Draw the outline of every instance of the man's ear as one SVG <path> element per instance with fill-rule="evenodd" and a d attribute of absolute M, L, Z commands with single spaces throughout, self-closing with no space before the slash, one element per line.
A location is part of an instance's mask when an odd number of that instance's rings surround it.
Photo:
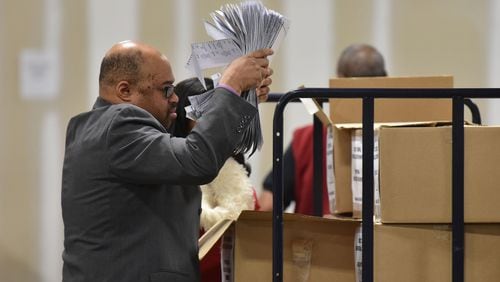
<path fill-rule="evenodd" d="M 115 88 L 118 98 L 124 102 L 130 102 L 132 98 L 132 95 L 130 83 L 127 81 L 120 81 L 116 84 Z"/>

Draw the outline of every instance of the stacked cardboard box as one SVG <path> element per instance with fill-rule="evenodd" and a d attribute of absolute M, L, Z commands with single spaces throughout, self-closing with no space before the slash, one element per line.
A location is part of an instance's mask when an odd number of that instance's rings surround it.
<path fill-rule="evenodd" d="M 359 221 L 340 219 L 331 219 L 286 213 L 283 217 L 283 277 L 285 281 L 355 281 L 354 235 L 359 225 Z M 218 239 L 222 238 L 222 249 L 224 281 L 272 281 L 273 276 L 272 269 L 272 212 L 243 211 L 236 221 L 222 221 L 211 229 L 200 241 L 200 259 L 206 252 Z"/>
<path fill-rule="evenodd" d="M 451 120 L 452 106 L 451 101 L 444 99 L 377 99 L 375 102 L 375 109 L 374 118 L 375 122 L 407 122 L 441 120 Z M 331 88 L 449 88 L 453 87 L 453 76 L 424 76 L 422 77 L 396 77 L 354 78 L 335 78 L 330 80 L 329 84 Z M 334 124 L 345 123 L 360 123 L 362 119 L 362 101 L 359 99 L 348 99 L 341 98 L 337 99 L 330 99 L 329 105 L 330 111 L 330 118 Z M 346 165 L 351 169 L 350 165 L 351 159 L 350 149 L 351 143 L 351 136 L 344 135 L 335 137 L 335 133 L 333 138 L 340 138 L 340 140 L 334 139 L 334 143 L 335 167 L 339 161 Z M 346 200 L 341 197 L 335 197 L 331 206 L 335 207 L 334 214 L 350 215 L 353 211 L 351 198 Z M 351 179 L 349 178 L 335 176 L 336 186 L 336 191 L 342 192 L 343 189 L 351 190 Z M 348 151 L 336 148 L 339 146 L 345 146 L 350 146 Z"/>
<path fill-rule="evenodd" d="M 380 221 L 384 223 L 451 223 L 451 125 L 445 122 L 421 122 L 419 123 L 388 123 L 376 125 L 379 155 L 378 155 L 380 202 Z M 464 157 L 465 223 L 481 223 L 500 222 L 500 180 L 492 176 L 500 175 L 500 147 L 496 146 L 500 141 L 500 126 L 465 126 L 465 146 Z M 353 159 L 351 137 L 360 134 L 361 124 L 337 124 L 334 128 L 335 172 L 337 183 L 336 197 L 339 203 L 350 202 L 353 208 L 353 216 L 357 218 L 361 216 L 360 203 L 353 203 L 353 198 L 360 198 L 353 195 L 351 187 L 354 183 L 360 185 L 352 171 Z"/>
<path fill-rule="evenodd" d="M 356 281 L 356 271 L 360 274 L 359 264 L 355 264 L 355 238 L 360 222 L 353 220 L 331 219 L 292 214 L 284 214 L 283 267 L 283 281 Z M 439 224 L 374 224 L 374 281 L 381 282 L 401 281 L 418 282 L 434 282 L 451 281 L 451 231 L 449 225 Z M 232 226 L 228 230 L 224 229 L 216 235 L 212 234 L 218 238 L 223 234 L 231 239 L 224 241 L 225 251 L 229 251 L 228 255 L 223 254 L 226 281 L 272 281 L 272 214 L 267 212 L 243 211 L 239 218 L 225 227 Z M 470 224 L 466 226 L 465 241 L 465 281 L 498 282 L 500 277 L 500 224 Z"/>
<path fill-rule="evenodd" d="M 451 128 L 447 123 L 427 122 L 417 123 L 413 121 L 442 120 L 451 120 L 451 104 L 448 100 L 435 100 L 400 102 L 389 100 L 375 101 L 375 120 L 379 122 L 396 121 L 413 123 L 387 124 L 378 129 L 381 222 L 374 224 L 374 280 L 379 282 L 404 281 L 452 281 L 451 252 L 452 248 L 450 224 L 451 202 Z M 500 150 L 496 144 L 500 143 L 500 128 L 472 126 L 465 129 L 465 219 L 467 223 L 465 230 L 465 281 L 500 281 L 500 208 L 495 206 L 500 200 L 500 182 L 495 176 L 500 175 Z M 355 249 L 360 224 L 359 219 L 322 218 L 291 214 L 284 214 L 283 281 L 356 281 L 356 274 L 361 272 Z M 223 250 L 225 281 L 272 281 L 272 218 L 270 213 L 244 211 L 235 222 L 221 222 L 222 227 L 209 235 L 219 239 L 224 233 Z M 336 182 L 335 213 L 353 215 L 353 199 L 351 189 L 352 136 L 360 136 L 359 125 L 338 125 L 334 125 L 334 157 Z M 335 79 L 330 81 L 331 87 L 452 87 L 452 77 L 423 77 L 417 78 L 383 78 Z M 360 101 L 344 100 L 340 104 L 338 100 L 330 102 L 331 119 L 336 123 L 357 122 L 361 121 Z M 203 242 L 214 242 L 204 238 Z"/>
<path fill-rule="evenodd" d="M 452 274 L 451 265 L 452 250 L 451 235 L 451 170 L 452 163 L 451 152 L 451 127 L 449 123 L 429 122 L 380 125 L 376 127 L 376 148 L 379 170 L 374 172 L 379 181 L 379 221 L 374 227 L 374 281 L 451 281 Z M 464 168 L 465 210 L 465 281 L 500 281 L 500 255 L 500 190 L 500 180 L 494 177 L 500 174 L 500 150 L 497 145 L 500 140 L 500 127 L 466 126 L 465 131 L 465 164 Z M 352 164 L 358 163 L 358 159 L 352 160 L 359 152 L 360 124 L 335 124 L 334 129 L 334 156 L 336 184 L 336 213 L 357 217 L 361 216 L 360 204 L 352 201 L 360 197 L 352 195 L 352 180 L 358 176 Z M 396 109 L 390 107 L 385 109 L 383 118 L 375 113 L 375 121 L 419 121 L 432 120 L 431 118 L 418 118 L 404 119 L 399 107 L 393 105 Z M 354 117 L 348 112 L 342 113 L 342 107 L 330 101 L 331 119 L 335 122 L 360 122 L 362 116 Z M 435 112 L 434 120 L 450 120 L 450 118 L 439 116 L 440 107 L 431 109 Z M 336 84 L 337 87 L 365 87 L 347 80 L 345 85 Z M 427 116 L 427 108 L 419 108 L 419 113 Z M 360 182 L 355 180 L 355 188 Z M 377 101 L 374 108 L 377 112 Z"/>
<path fill-rule="evenodd" d="M 452 281 L 452 264 L 451 255 L 452 243 L 450 225 L 440 224 L 375 224 L 374 229 L 374 281 L 383 282 L 401 281 L 410 282 L 435 282 Z M 467 224 L 465 230 L 465 247 L 464 276 L 466 282 L 494 282 L 500 280 L 500 255 L 500 224 Z"/>
<path fill-rule="evenodd" d="M 442 120 L 451 120 L 452 114 L 452 106 L 451 101 L 444 99 L 377 99 L 375 102 L 375 114 L 374 118 L 376 122 L 406 122 L 419 121 Z M 329 84 L 330 88 L 453 88 L 453 76 L 422 76 L 420 77 L 373 77 L 351 78 L 336 78 L 330 79 Z M 361 99 L 336 98 L 329 100 L 330 116 L 333 123 L 359 123 L 362 119 L 362 103 Z"/>
<path fill-rule="evenodd" d="M 358 223 L 353 221 L 333 220 L 296 214 L 284 214 L 283 264 L 284 274 L 284 281 L 355 281 L 354 270 L 354 234 Z M 235 232 L 234 273 L 235 281 L 272 281 L 272 222 L 270 213 L 256 212 L 243 212 L 235 224 Z M 302 251 L 297 252 L 297 245 L 302 245 L 309 241 L 308 255 L 304 255 Z M 304 280 L 298 280 L 297 277 L 308 278 Z M 310 257 L 304 263 L 304 257 Z"/>
<path fill-rule="evenodd" d="M 388 124 L 378 127 L 379 169 L 379 223 L 374 226 L 374 273 L 375 281 L 451 281 L 451 234 L 450 230 L 451 216 L 451 128 L 448 124 L 432 123 L 415 123 L 413 124 Z M 500 149 L 497 145 L 500 141 L 500 127 L 465 126 L 465 149 L 464 182 L 466 231 L 465 236 L 465 273 L 466 281 L 499 281 L 500 277 L 498 266 L 500 262 L 500 218 L 500 179 L 493 177 L 500 174 Z M 359 136 L 359 125 L 345 124 L 335 126 L 334 136 Z M 350 166 L 345 166 L 336 159 L 336 177 L 352 178 Z M 348 201 L 356 198 L 350 192 L 345 195 L 340 191 L 349 191 L 345 189 L 337 192 L 336 196 Z M 353 202 L 353 216 L 361 216 L 360 205 Z M 338 148 L 345 148 L 345 156 L 351 152 L 349 144 L 337 144 Z"/>

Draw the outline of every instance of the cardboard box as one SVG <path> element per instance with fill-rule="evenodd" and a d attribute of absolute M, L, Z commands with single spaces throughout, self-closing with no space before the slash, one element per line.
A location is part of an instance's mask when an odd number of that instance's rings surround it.
<path fill-rule="evenodd" d="M 303 281 L 355 281 L 354 266 L 354 238 L 355 230 L 359 223 L 350 220 L 330 219 L 294 214 L 284 214 L 284 248 L 283 252 L 284 260 L 283 268 L 284 270 L 283 281 L 302 281 L 296 278 L 307 269 L 307 263 L 303 264 L 306 256 L 302 251 L 310 242 L 312 247 L 310 254 L 309 279 Z M 272 281 L 272 213 L 267 212 L 243 211 L 237 220 L 232 225 L 232 231 L 226 231 L 225 236 L 234 237 L 234 252 L 231 264 L 234 270 L 224 272 L 233 275 L 234 281 L 240 282 L 249 281 Z M 222 248 L 227 250 L 227 242 L 222 244 L 226 246 Z M 294 264 L 294 251 L 295 247 L 295 257 L 296 261 Z"/>
<path fill-rule="evenodd" d="M 381 127 L 380 132 L 380 182 L 381 218 L 382 222 L 403 222 L 446 223 L 451 222 L 452 157 L 452 130 L 450 126 L 438 127 Z M 478 222 L 500 222 L 500 146 L 500 126 L 466 126 L 464 141 L 464 210 L 465 222 L 471 223 Z"/>
<path fill-rule="evenodd" d="M 452 114 L 452 105 L 451 100 L 443 99 L 375 99 L 374 122 L 407 122 L 437 120 L 451 120 Z M 371 77 L 349 78 L 337 78 L 331 79 L 329 84 L 331 88 L 453 88 L 453 76 L 423 76 L 421 77 Z M 335 124 L 340 123 L 361 123 L 362 119 L 362 103 L 361 99 L 340 99 L 330 99 L 329 104 L 331 121 Z M 336 197 L 330 200 L 331 211 L 335 214 L 349 215 L 353 213 L 352 201 L 341 197 Z M 342 190 L 350 189 L 350 178 L 340 177 L 335 177 L 336 191 L 345 192 L 352 196 L 350 192 Z M 338 163 L 349 163 L 350 170 L 350 152 L 338 152 L 334 149 L 335 166 Z M 334 136 L 334 142 L 341 142 L 347 144 L 351 141 L 343 140 L 336 140 Z M 350 140 L 350 136 L 340 137 L 340 139 L 345 138 Z"/>
<path fill-rule="evenodd" d="M 283 281 L 356 281 L 356 271 L 361 274 L 360 263 L 362 252 L 358 247 L 361 241 L 354 242 L 360 231 L 359 221 L 313 217 L 296 214 L 284 214 L 284 272 Z M 374 281 L 380 282 L 421 281 L 431 282 L 451 281 L 451 261 L 452 255 L 451 226 L 443 224 L 374 224 Z M 230 255 L 225 257 L 225 265 L 232 265 L 231 279 L 223 281 L 272 281 L 272 214 L 267 212 L 243 211 L 238 220 L 229 224 L 222 222 L 216 232 L 211 234 L 217 241 L 224 233 L 224 238 L 231 238 L 232 251 Z M 465 281 L 497 282 L 500 276 L 500 224 L 467 224 L 465 228 Z M 299 252 L 294 264 L 293 255 L 293 246 L 303 246 L 304 241 L 312 242 L 310 261 L 309 276 L 306 280 L 298 280 L 298 270 L 304 267 L 304 252 Z"/>
<path fill-rule="evenodd" d="M 442 120 L 452 120 L 452 103 L 451 99 L 375 99 L 374 118 L 375 122 L 406 122 L 419 121 Z M 330 88 L 453 88 L 453 76 L 423 76 L 421 77 L 380 77 L 338 78 L 330 79 L 329 84 Z M 362 99 L 347 99 L 339 98 L 337 99 L 330 99 L 329 103 L 330 111 L 330 117 L 333 123 L 358 123 L 362 122 Z"/>
<path fill-rule="evenodd" d="M 380 220 L 385 223 L 451 223 L 451 194 L 452 156 L 451 127 L 447 124 L 421 122 L 421 123 L 404 123 L 378 124 L 379 148 Z M 500 222 L 500 178 L 494 177 L 500 174 L 500 133 L 500 127 L 465 126 L 464 170 L 465 222 L 474 223 Z M 350 201 L 352 207 L 351 177 L 351 137 L 354 131 L 360 128 L 361 124 L 336 124 L 334 128 L 334 139 L 336 190 L 336 204 L 348 211 Z M 361 216 L 360 210 L 354 210 L 354 216 Z"/>
<path fill-rule="evenodd" d="M 433 282 L 452 281 L 452 241 L 450 225 L 428 225 L 374 224 L 374 282 L 398 282 L 402 281 L 409 282 Z M 465 226 L 464 277 L 466 282 L 495 282 L 500 281 L 500 224 L 471 224 Z"/>
<path fill-rule="evenodd" d="M 353 138 L 357 133 L 361 138 L 361 129 L 362 125 L 358 123 L 350 123 L 346 124 L 334 124 L 333 129 L 334 159 L 335 189 L 335 198 L 333 199 L 335 208 L 334 214 L 345 216 L 352 216 L 355 218 L 361 218 L 361 203 L 357 203 L 356 208 L 354 208 L 355 197 L 352 192 L 353 190 L 353 169 L 355 169 L 352 164 L 353 153 L 352 152 L 353 148 L 352 144 Z M 415 123 L 385 123 L 382 125 L 391 126 L 431 126 L 435 123 L 429 122 L 417 122 Z M 383 124 L 377 123 L 375 126 L 375 136 L 378 136 L 378 128 Z M 374 169 L 379 166 L 374 164 Z M 378 149 L 374 149 L 374 153 L 378 151 Z M 374 140 L 374 144 L 376 144 L 377 140 Z M 361 160 L 358 165 L 362 165 Z M 377 184 L 378 180 L 373 182 Z M 376 156 L 374 159 L 378 159 Z"/>

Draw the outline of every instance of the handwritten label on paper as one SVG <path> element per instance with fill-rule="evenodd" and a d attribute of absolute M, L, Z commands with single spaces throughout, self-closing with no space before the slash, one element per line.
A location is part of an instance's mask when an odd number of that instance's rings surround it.
<path fill-rule="evenodd" d="M 206 88 L 203 77 L 202 70 L 228 65 L 231 61 L 243 55 L 240 49 L 232 39 L 222 39 L 213 41 L 191 44 L 192 52 L 190 57 L 186 65 L 187 69 L 194 73 Z"/>

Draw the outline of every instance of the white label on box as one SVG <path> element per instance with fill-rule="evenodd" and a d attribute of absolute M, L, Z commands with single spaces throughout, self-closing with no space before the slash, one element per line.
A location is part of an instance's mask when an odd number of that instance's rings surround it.
<path fill-rule="evenodd" d="M 334 161 L 333 138 L 333 134 L 332 125 L 328 125 L 327 128 L 326 151 L 326 174 L 327 188 L 329 201 L 330 213 L 333 214 L 336 208 L 335 201 L 335 192 L 336 188 L 335 186 Z"/>
<path fill-rule="evenodd" d="M 235 234 L 235 228 L 233 223 L 226 231 L 221 239 L 221 282 L 234 282 L 234 256 Z"/>
<path fill-rule="evenodd" d="M 358 227 L 355 232 L 354 243 L 354 252 L 355 274 L 356 282 L 361 282 L 362 280 L 362 227 Z"/>
<path fill-rule="evenodd" d="M 362 159 L 363 155 L 362 148 L 362 135 L 356 134 L 353 130 L 352 139 L 352 147 L 351 174 L 352 184 L 353 210 L 356 211 L 362 212 L 362 185 L 363 187 L 362 178 Z M 379 132 L 375 131 L 374 138 L 374 161 L 373 165 L 374 171 L 374 209 L 375 217 L 379 219 L 380 211 L 379 179 L 379 154 L 378 137 L 378 133 Z"/>

